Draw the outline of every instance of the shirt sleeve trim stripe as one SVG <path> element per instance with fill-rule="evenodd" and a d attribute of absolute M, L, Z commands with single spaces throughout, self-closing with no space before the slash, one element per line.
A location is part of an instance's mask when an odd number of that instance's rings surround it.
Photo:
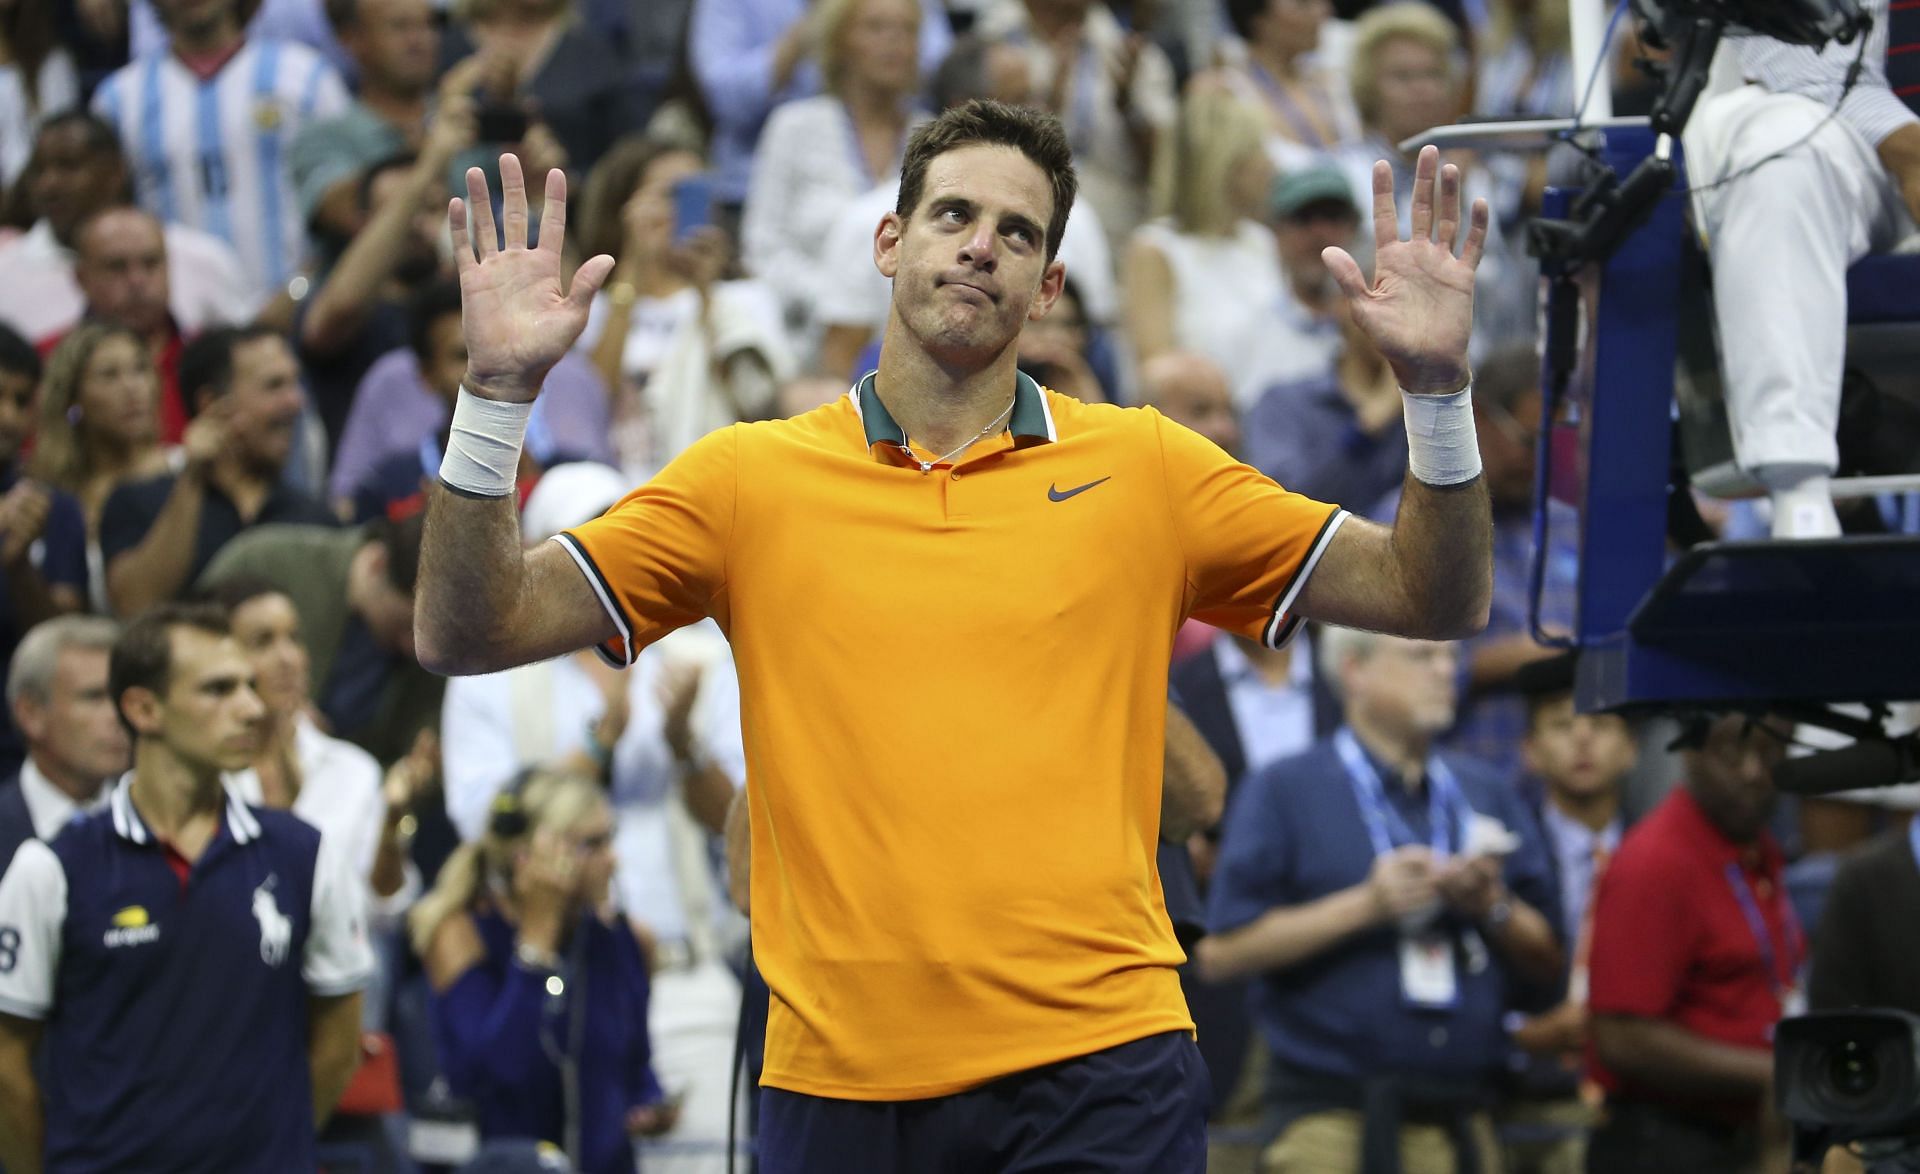
<path fill-rule="evenodd" d="M 1263 636 L 1265 646 L 1276 650 L 1284 646 L 1297 632 L 1300 622 L 1299 617 L 1289 614 L 1294 602 L 1348 514 L 1346 510 L 1336 506 L 1323 524 L 1305 557 L 1277 600 Z"/>
<path fill-rule="evenodd" d="M 0 1013 L 20 1018 L 37 1021 L 44 1020 L 51 1009 L 51 1002 L 45 1005 L 37 1006 L 15 1000 L 4 996 L 0 996 Z"/>
<path fill-rule="evenodd" d="M 622 661 L 607 653 L 601 645 L 594 646 L 612 667 L 623 668 L 632 663 L 634 656 L 632 634 L 633 628 L 606 579 L 584 547 L 570 534 L 563 532 L 554 537 L 572 557 L 587 579 L 607 614 L 614 622 L 620 634 L 626 660 Z"/>
<path fill-rule="evenodd" d="M 307 982 L 307 988 L 310 995 L 325 998 L 340 997 L 364 991 L 370 986 L 373 978 L 372 970 L 368 970 L 359 974 L 323 983 Z"/>

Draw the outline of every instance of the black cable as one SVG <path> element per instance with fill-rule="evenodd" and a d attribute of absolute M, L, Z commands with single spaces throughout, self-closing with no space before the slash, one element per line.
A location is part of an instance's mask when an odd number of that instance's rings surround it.
<path fill-rule="evenodd" d="M 1859 45 L 1854 61 L 1850 64 L 1839 97 L 1823 119 L 1795 141 L 1729 175 L 1704 185 L 1692 185 L 1666 192 L 1662 198 L 1674 198 L 1712 191 L 1746 178 L 1763 166 L 1784 157 L 1808 143 L 1838 117 L 1841 109 L 1855 87 L 1864 69 L 1864 58 L 1872 23 L 1870 16 L 1858 34 Z M 1594 128 L 1575 125 L 1555 136 L 1594 162 L 1606 167 L 1606 162 L 1595 146 L 1581 142 L 1578 137 L 1580 133 Z M 1645 49 L 1636 26 L 1632 31 L 1636 43 Z"/>
<path fill-rule="evenodd" d="M 1839 97 L 1824 117 L 1797 140 L 1729 175 L 1705 185 L 1687 187 L 1675 190 L 1671 196 L 1687 196 L 1695 193 L 1708 192 L 1748 177 L 1762 166 L 1782 158 L 1808 143 L 1838 117 L 1845 102 L 1855 88 L 1864 68 L 1864 58 L 1871 29 L 1871 18 L 1866 18 L 1868 23 L 1858 34 L 1859 46 L 1854 60 L 1849 68 Z"/>

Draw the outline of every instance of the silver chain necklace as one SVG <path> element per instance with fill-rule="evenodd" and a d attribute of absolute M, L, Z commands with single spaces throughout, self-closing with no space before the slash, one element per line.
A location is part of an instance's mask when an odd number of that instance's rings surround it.
<path fill-rule="evenodd" d="M 903 442 L 898 446 L 905 455 L 917 465 L 924 475 L 937 465 L 947 462 L 999 428 L 1009 416 L 1017 401 L 1017 393 L 1007 406 L 976 434 L 949 452 L 931 461 L 920 460 L 911 449 L 910 438 L 902 427 Z"/>

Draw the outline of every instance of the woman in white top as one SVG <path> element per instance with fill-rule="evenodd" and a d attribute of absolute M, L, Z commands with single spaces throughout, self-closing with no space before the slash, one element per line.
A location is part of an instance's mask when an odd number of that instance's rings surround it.
<path fill-rule="evenodd" d="M 919 85 L 917 48 L 922 6 L 914 0 L 821 0 L 813 17 L 826 93 L 784 104 L 772 112 L 759 139 L 743 212 L 742 231 L 745 267 L 778 293 L 796 350 L 808 354 L 815 344 L 812 303 L 818 288 L 821 248 L 842 209 L 854 198 L 890 179 L 898 170 L 909 130 L 916 119 L 914 104 Z"/>
<path fill-rule="evenodd" d="M 745 771 L 734 668 L 723 637 L 710 622 L 677 632 L 643 650 L 627 672 L 613 670 L 592 649 L 494 674 L 449 679 L 443 710 L 445 796 L 449 818 L 467 841 L 482 838 L 495 798 L 521 768 L 551 768 L 583 774 L 602 783 L 614 810 L 615 898 L 648 947 L 654 968 L 650 1014 L 654 1069 L 666 1088 L 685 1092 L 681 1118 L 664 1152 L 643 1152 L 642 1167 L 706 1174 L 725 1172 L 731 1057 L 741 994 L 726 959 L 744 939 L 744 920 L 729 906 L 709 853 Z M 631 483 L 607 467 L 577 462 L 548 470 L 529 496 L 522 518 L 522 538 L 529 546 L 598 515 L 627 492 Z"/>
<path fill-rule="evenodd" d="M 1227 15 L 1236 33 L 1245 41 L 1245 65 L 1226 74 L 1235 91 L 1261 108 L 1268 118 L 1268 149 L 1276 167 L 1284 172 L 1312 165 L 1316 160 L 1361 140 L 1362 132 L 1343 73 L 1329 67 L 1322 52 L 1322 32 L 1333 16 L 1330 0 L 1226 0 Z"/>
<path fill-rule="evenodd" d="M 613 391 L 614 447 L 624 471 L 637 482 L 647 479 L 686 446 L 712 430 L 770 413 L 777 384 L 794 372 L 777 299 L 764 282 L 722 280 L 732 246 L 723 230 L 710 224 L 684 236 L 676 232 L 676 188 L 687 181 L 699 182 L 706 165 L 700 154 L 668 142 L 641 138 L 624 140 L 609 151 L 587 181 L 580 214 L 581 257 L 604 253 L 616 257 L 616 267 L 596 300 L 577 348 L 589 357 Z"/>
<path fill-rule="evenodd" d="M 28 163 L 39 123 L 46 115 L 78 105 L 80 98 L 78 79 L 71 57 L 58 44 L 53 23 L 53 5 L 47 0 L 0 0 L 0 193 L 13 186 Z"/>
<path fill-rule="evenodd" d="M 227 782 L 249 803 L 291 811 L 332 839 L 369 885 L 375 917 L 388 926 L 394 924 L 420 890 L 420 879 L 408 860 L 409 816 L 413 787 L 424 778 L 420 760 L 429 757 L 426 748 L 395 765 L 384 780 L 378 761 L 359 747 L 321 732 L 310 716 L 310 660 L 291 598 L 264 580 L 236 577 L 211 588 L 210 598 L 228 609 L 233 635 L 255 670 L 255 686 L 267 713 L 261 745 L 251 768 L 228 775 Z"/>
<path fill-rule="evenodd" d="M 1266 118 L 1217 80 L 1195 84 L 1184 101 L 1172 150 L 1162 152 L 1155 179 L 1155 203 L 1160 215 L 1135 231 L 1126 255 L 1123 282 L 1126 328 L 1139 363 L 1171 350 L 1195 351 L 1222 365 L 1235 389 L 1258 374 L 1250 368 L 1251 340 L 1267 327 L 1281 294 L 1281 272 L 1274 233 L 1260 220 L 1274 173 L 1264 147 Z"/>

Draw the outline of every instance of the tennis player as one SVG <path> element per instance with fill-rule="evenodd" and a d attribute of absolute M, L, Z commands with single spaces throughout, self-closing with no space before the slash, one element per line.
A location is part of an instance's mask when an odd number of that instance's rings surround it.
<path fill-rule="evenodd" d="M 1306 618 L 1427 638 L 1458 638 L 1483 626 L 1491 592 L 1490 519 L 1472 426 L 1467 353 L 1474 274 L 1488 226 L 1484 202 L 1462 223 L 1458 169 L 1420 156 L 1408 240 L 1399 240 L 1387 164 L 1373 172 L 1377 264 L 1370 284 L 1348 253 L 1329 249 L 1328 266 L 1404 387 L 1411 472 L 1391 530 L 1286 491 L 1153 410 L 1080 403 L 1040 387 L 1015 369 L 1019 330 L 1049 312 L 1066 276 L 1056 253 L 1077 185 L 1061 124 L 1045 113 L 976 101 L 925 123 L 908 144 L 896 208 L 876 226 L 873 261 L 894 286 L 879 366 L 834 403 L 786 421 L 736 425 L 708 435 L 602 517 L 522 554 L 512 490 L 526 419 L 548 369 L 574 344 L 612 258 L 592 257 L 563 285 L 564 176 L 550 172 L 539 248 L 530 249 L 526 189 L 516 159 L 502 158 L 503 233 L 478 170 L 449 211 L 462 285 L 469 368 L 427 524 L 416 620 L 420 660 L 440 673 L 486 673 L 593 645 L 619 665 L 671 629 L 711 615 L 729 635 L 739 669 L 749 783 L 755 952 L 772 990 L 762 1094 L 761 1165 L 770 1174 L 884 1171 L 1203 1171 L 1208 1086 L 1174 968 L 1182 961 L 1155 877 L 1166 682 L 1174 633 L 1189 615 L 1277 646 Z"/>

